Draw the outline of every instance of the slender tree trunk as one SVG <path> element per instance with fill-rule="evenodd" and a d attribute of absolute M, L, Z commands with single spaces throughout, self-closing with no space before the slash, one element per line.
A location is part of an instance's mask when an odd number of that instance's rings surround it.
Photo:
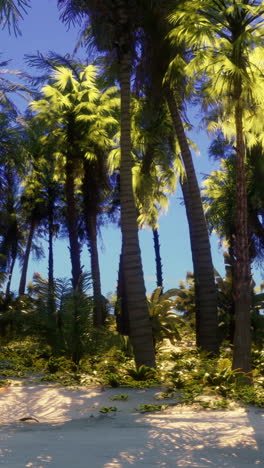
<path fill-rule="evenodd" d="M 124 277 L 123 256 L 121 252 L 119 262 L 118 278 L 117 291 L 117 299 L 115 307 L 115 314 L 116 318 L 117 330 L 120 334 L 128 336 L 130 335 L 129 324 L 129 316 L 128 312 L 127 299 L 126 286 Z"/>
<path fill-rule="evenodd" d="M 160 252 L 159 235 L 158 229 L 152 229 L 153 235 L 154 245 L 155 255 L 156 269 L 157 287 L 162 287 L 163 289 L 163 284 L 162 265 Z"/>
<path fill-rule="evenodd" d="M 26 280 L 29 259 L 32 243 L 35 230 L 36 226 L 36 222 L 35 221 L 31 221 L 31 223 L 28 238 L 25 252 L 24 256 L 22 269 L 20 282 L 19 287 L 19 296 L 25 294 Z"/>
<path fill-rule="evenodd" d="M 66 179 L 65 188 L 66 192 L 67 212 L 67 223 L 69 236 L 70 250 L 70 255 L 72 270 L 72 284 L 74 289 L 78 289 L 81 272 L 81 265 L 80 254 L 81 250 L 78 238 L 78 217 L 75 196 L 74 168 L 74 166 L 72 162 L 68 160 L 66 164 Z"/>
<path fill-rule="evenodd" d="M 130 34 L 125 32 L 129 26 L 126 9 L 126 3 L 122 0 L 117 2 L 122 33 L 120 40 L 120 79 L 121 101 L 121 150 L 120 183 L 121 219 L 123 264 L 125 285 L 127 296 L 127 305 L 129 316 L 129 323 L 130 335 L 135 357 L 136 366 L 145 365 L 155 367 L 155 353 L 153 343 L 151 323 L 148 310 L 139 243 L 137 219 L 132 184 L 132 167 L 130 126 L 131 128 L 130 105 L 131 54 L 130 51 Z"/>
<path fill-rule="evenodd" d="M 53 212 L 54 208 L 53 203 L 52 201 L 49 202 L 48 213 L 48 280 L 49 302 L 49 310 L 51 315 L 54 315 L 56 308 L 55 304 L 54 291 L 54 261 L 53 246 L 54 224 L 54 216 Z"/>
<path fill-rule="evenodd" d="M 166 86 L 165 91 L 168 104 L 174 125 L 177 138 L 180 146 L 182 158 L 186 174 L 186 178 L 182 185 L 183 194 L 189 227 L 195 282 L 196 310 L 196 333 L 197 345 L 211 354 L 217 354 L 219 350 L 218 335 L 217 297 L 208 231 L 204 215 L 199 188 L 194 168 L 191 154 L 180 115 L 176 101 L 172 90 Z"/>
<path fill-rule="evenodd" d="M 53 243 L 53 216 L 52 209 L 50 206 L 49 210 L 48 223 L 49 227 L 48 238 L 48 253 L 49 251 L 48 258 L 48 279 L 49 291 L 54 291 L 54 264 Z"/>
<path fill-rule="evenodd" d="M 229 311 L 230 316 L 229 331 L 227 339 L 233 346 L 234 342 L 235 322 L 235 303 L 234 299 L 235 295 L 234 293 L 235 281 L 235 270 L 234 265 L 235 267 L 234 245 L 234 237 L 232 234 L 232 236 L 228 241 L 229 245 L 228 252 L 230 258 L 230 262 L 231 284 L 231 298 L 230 313 Z"/>
<path fill-rule="evenodd" d="M 12 257 L 9 271 L 8 275 L 8 279 L 6 287 L 6 297 L 10 296 L 11 286 L 12 277 L 15 264 L 17 255 L 17 253 L 13 254 L 12 253 Z"/>
<path fill-rule="evenodd" d="M 101 292 L 101 285 L 100 272 L 98 251 L 97 244 L 97 218 L 96 214 L 91 214 L 86 213 L 86 221 L 87 233 L 89 241 L 89 249 L 91 260 L 91 269 L 93 288 L 94 307 L 93 308 L 93 323 L 95 327 L 104 326 L 106 317 L 106 308 L 104 299 Z"/>
<path fill-rule="evenodd" d="M 97 214 L 100 209 L 100 193 L 99 180 L 101 180 L 97 164 L 92 164 L 84 158 L 83 164 L 84 174 L 82 183 L 83 207 L 86 231 L 91 262 L 91 271 L 93 287 L 93 298 L 94 302 L 93 309 L 93 324 L 95 327 L 104 326 L 106 317 L 106 306 L 104 297 L 102 296 L 101 287 L 100 269 L 97 242 Z M 97 154 L 98 158 L 103 155 Z M 92 177 L 91 172 L 93 172 Z"/>
<path fill-rule="evenodd" d="M 235 109 L 236 131 L 236 219 L 235 256 L 236 256 L 235 267 L 235 281 L 234 290 L 235 312 L 235 329 L 233 359 L 233 369 L 239 369 L 247 373 L 251 371 L 251 337 L 250 320 L 251 290 L 250 286 L 251 278 L 251 274 L 249 252 L 249 246 L 247 212 L 247 195 L 246 180 L 245 157 L 245 150 L 243 138 L 243 129 L 242 108 L 239 98 Z"/>

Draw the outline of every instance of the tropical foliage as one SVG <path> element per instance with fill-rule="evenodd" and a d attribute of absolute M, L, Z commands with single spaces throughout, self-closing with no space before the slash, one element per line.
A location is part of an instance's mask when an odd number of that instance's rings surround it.
<path fill-rule="evenodd" d="M 46 380 L 51 379 L 65 367 L 81 380 L 77 370 L 86 362 L 88 374 L 100 372 L 102 382 L 110 385 L 158 383 L 161 378 L 162 349 L 169 353 L 169 368 L 165 378 L 173 388 L 186 388 L 185 400 L 191 399 L 187 380 L 201 389 L 209 387 L 225 398 L 229 393 L 237 397 L 236 383 L 241 379 L 248 383 L 257 378 L 256 363 L 264 361 L 258 351 L 263 345 L 263 287 L 254 285 L 250 267 L 262 263 L 264 242 L 263 129 L 264 85 L 263 74 L 263 4 L 257 1 L 187 0 L 180 1 L 58 0 L 62 22 L 79 24 L 81 38 L 93 60 L 83 61 L 74 56 L 51 53 L 27 56 L 27 63 L 41 71 L 42 75 L 30 78 L 28 74 L 8 70 L 9 61 L 0 62 L 0 336 L 3 347 L 17 340 L 38 340 L 46 353 Z M 194 272 L 165 292 L 166 274 L 162 267 L 162 246 L 166 239 L 159 227 L 159 219 L 169 208 L 178 183 L 181 187 L 189 230 Z M 101 225 L 115 222 L 121 232 L 121 244 L 116 301 L 107 300 L 102 290 L 98 245 Z M 195 145 L 187 135 L 191 127 L 187 114 L 192 105 L 198 106 L 203 121 L 214 138 L 209 152 L 215 159 L 215 168 L 206 178 L 200 191 L 191 152 Z M 157 287 L 150 296 L 146 294 L 138 231 L 147 227 L 153 232 Z M 18 24 L 30 5 L 27 0 L 7 0 L 0 3 L 0 24 L 19 34 Z M 71 269 L 71 279 L 54 279 L 54 252 L 59 238 L 68 240 Z M 215 232 L 224 251 L 225 274 L 221 275 L 213 267 L 209 236 Z M 33 253 L 40 258 L 48 253 L 47 279 L 35 273 L 32 283 L 27 283 L 28 267 Z M 185 340 L 197 348 L 186 359 L 169 351 Z M 12 291 L 12 279 L 18 260 L 21 267 L 18 295 Z M 24 113 L 17 108 L 15 93 L 26 95 L 30 102 Z M 223 345 L 232 348 L 234 355 L 220 358 Z M 86 245 L 90 256 L 90 266 L 83 265 L 83 251 Z M 177 244 L 175 240 L 170 261 L 177 262 Z M 133 349 L 136 367 L 130 361 Z M 48 248 L 43 250 L 42 245 L 46 240 Z"/>

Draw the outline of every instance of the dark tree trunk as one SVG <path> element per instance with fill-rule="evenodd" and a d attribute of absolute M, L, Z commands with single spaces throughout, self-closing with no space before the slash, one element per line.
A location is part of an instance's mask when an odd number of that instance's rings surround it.
<path fill-rule="evenodd" d="M 235 280 L 234 291 L 235 313 L 235 329 L 233 359 L 233 369 L 240 369 L 246 373 L 251 372 L 251 329 L 250 318 L 251 296 L 251 274 L 249 252 L 248 219 L 246 178 L 245 159 L 245 150 L 243 138 L 243 130 L 242 107 L 238 98 L 235 112 L 236 130 L 236 225 L 235 250 L 236 261 L 235 262 Z M 238 88 L 239 97 L 241 93 Z"/>
<path fill-rule="evenodd" d="M 231 284 L 231 303 L 229 311 L 229 327 L 227 339 L 233 346 L 234 342 L 235 322 L 235 306 L 234 295 L 235 275 L 235 271 L 234 264 L 235 266 L 234 245 L 234 237 L 232 234 L 232 238 L 228 240 L 229 244 L 228 253 L 230 258 L 230 262 Z"/>
<path fill-rule="evenodd" d="M 55 304 L 54 291 L 54 261 L 53 246 L 54 224 L 54 212 L 53 214 L 54 209 L 53 202 L 50 200 L 48 208 L 48 280 L 49 302 L 49 310 L 51 315 L 54 315 L 56 308 Z"/>
<path fill-rule="evenodd" d="M 67 224 L 69 236 L 70 250 L 70 255 L 72 270 L 72 284 L 74 289 L 78 289 L 81 272 L 81 266 L 80 253 L 81 251 L 78 236 L 78 214 L 75 197 L 74 165 L 69 159 L 66 164 L 66 184 L 65 182 L 66 200 L 67 204 L 66 208 L 67 212 Z"/>
<path fill-rule="evenodd" d="M 87 233 L 89 241 L 89 249 L 91 260 L 91 269 L 93 288 L 93 297 L 94 301 L 93 314 L 93 323 L 95 327 L 104 326 L 106 317 L 106 308 L 105 301 L 102 295 L 101 290 L 101 285 L 100 272 L 98 251 L 97 244 L 97 218 L 96 214 L 90 214 L 86 213 L 86 221 Z"/>
<path fill-rule="evenodd" d="M 120 183 L 121 218 L 122 240 L 122 246 L 124 279 L 126 290 L 127 306 L 129 317 L 129 324 L 130 336 L 134 352 L 136 365 L 139 366 L 143 364 L 151 367 L 155 367 L 155 355 L 153 343 L 151 323 L 148 311 L 139 243 L 138 232 L 137 217 L 132 185 L 132 169 L 131 146 L 130 88 L 131 72 L 131 59 L 130 46 L 131 38 L 129 32 L 129 27 L 128 14 L 126 10 L 128 4 L 123 0 L 118 0 L 117 2 L 121 36 L 120 34 L 119 54 L 121 102 L 121 150 Z"/>
<path fill-rule="evenodd" d="M 177 138 L 180 146 L 183 163 L 185 168 L 186 178 L 182 185 L 183 194 L 189 227 L 195 283 L 196 313 L 196 332 L 197 346 L 214 355 L 219 352 L 218 331 L 217 300 L 217 295 L 214 276 L 214 270 L 212 261 L 210 244 L 208 231 L 203 210 L 200 192 L 193 164 L 192 157 L 187 140 L 177 104 L 172 90 L 167 86 L 165 90 L 168 104 L 174 125 Z"/>
<path fill-rule="evenodd" d="M 84 175 L 82 183 L 83 205 L 83 209 L 88 246 L 91 262 L 91 270 L 93 289 L 93 297 L 94 301 L 93 310 L 93 324 L 95 327 L 104 326 L 106 317 L 106 303 L 101 291 L 101 283 L 99 259 L 97 241 L 97 214 L 100 209 L 101 196 L 100 192 L 102 188 L 101 184 L 106 183 L 103 179 L 106 177 L 104 171 L 100 172 L 101 164 L 104 168 L 104 164 L 100 159 L 105 157 L 105 155 L 101 154 L 98 149 L 98 161 L 94 164 L 84 158 L 83 165 L 84 171 Z"/>
<path fill-rule="evenodd" d="M 6 298 L 10 296 L 11 286 L 12 277 L 15 264 L 17 255 L 17 254 L 16 250 L 12 255 L 11 262 L 8 275 L 8 279 L 6 287 Z"/>
<path fill-rule="evenodd" d="M 25 252 L 23 260 L 23 264 L 22 269 L 20 282 L 19 287 L 19 296 L 25 294 L 26 280 L 29 258 L 31 250 L 32 244 L 33 239 L 36 226 L 36 222 L 35 221 L 31 221 L 29 233 Z"/>
<path fill-rule="evenodd" d="M 161 257 L 160 253 L 159 234 L 158 229 L 153 229 L 152 232 L 153 232 L 154 248 L 155 252 L 156 272 L 157 283 L 157 287 L 162 287 L 163 289 L 163 285 L 162 266 Z"/>
<path fill-rule="evenodd" d="M 123 335 L 130 336 L 129 325 L 129 318 L 127 302 L 127 296 L 125 284 L 124 273 L 123 262 L 122 257 L 122 253 L 121 252 L 119 262 L 118 278 L 117 291 L 117 300 L 115 308 L 115 312 L 117 327 L 117 331 Z"/>

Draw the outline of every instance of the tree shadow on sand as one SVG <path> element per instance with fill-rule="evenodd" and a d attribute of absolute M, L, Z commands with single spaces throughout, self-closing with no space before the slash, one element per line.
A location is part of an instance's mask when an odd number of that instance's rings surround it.
<path fill-rule="evenodd" d="M 207 411 L 193 412 L 171 408 L 164 413 L 141 414 L 134 412 L 127 414 L 121 413 L 92 416 L 61 423 L 30 423 L 24 422 L 2 425 L 0 432 L 1 443 L 0 458 L 0 465 L 12 468 L 113 468 L 124 468 L 142 466 L 208 468 L 214 467 L 225 468 L 263 466 L 264 453 L 263 434 L 263 421 L 264 413 L 254 408 L 248 410 L 212 412 Z"/>

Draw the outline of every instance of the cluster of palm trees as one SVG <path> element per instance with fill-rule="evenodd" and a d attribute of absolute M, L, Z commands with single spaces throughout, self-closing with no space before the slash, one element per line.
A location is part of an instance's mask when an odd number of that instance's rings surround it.
<path fill-rule="evenodd" d="M 99 55 L 94 64 L 84 65 L 73 59 L 52 54 L 46 58 L 40 55 L 31 61 L 46 70 L 44 87 L 30 104 L 30 111 L 17 128 L 10 123 L 8 131 L 22 133 L 22 152 L 27 169 L 23 176 L 23 189 L 19 196 L 21 206 L 31 206 L 22 220 L 29 226 L 24 258 L 28 258 L 35 230 L 41 231 L 42 219 L 48 228 L 49 242 L 49 286 L 53 288 L 53 240 L 57 227 L 64 222 L 69 237 L 73 288 L 77 291 L 81 283 L 81 241 L 87 240 L 90 252 L 94 292 L 94 326 L 103 326 L 105 318 L 104 302 L 101 294 L 97 244 L 98 218 L 111 213 L 120 205 L 120 223 L 122 235 L 118 292 L 121 318 L 131 339 L 137 365 L 155 366 L 155 355 L 145 290 L 138 236 L 139 225 L 148 224 L 153 230 L 158 260 L 157 222 L 159 211 L 167 205 L 166 195 L 174 191 L 177 176 L 181 185 L 189 227 L 195 285 L 195 302 L 197 346 L 215 356 L 219 351 L 217 296 L 208 229 L 186 129 L 189 125 L 185 117 L 186 105 L 193 100 L 202 104 L 207 125 L 224 142 L 230 142 L 228 151 L 222 144 L 222 157 L 232 153 L 233 165 L 225 166 L 224 171 L 233 171 L 232 220 L 224 219 L 220 233 L 228 242 L 234 260 L 233 291 L 235 321 L 233 366 L 247 372 L 251 370 L 250 310 L 251 306 L 251 220 L 248 208 L 250 167 L 262 156 L 263 132 L 261 116 L 264 93 L 263 66 L 264 8 L 261 1 L 177 0 L 57 0 L 63 22 L 80 24 L 82 42 L 89 48 L 94 47 Z M 20 0 L 2 2 L 1 23 L 17 26 L 17 20 L 29 3 Z M 15 179 L 20 178 L 19 165 L 10 166 L 3 154 L 3 175 L 6 185 L 11 172 L 11 201 L 3 196 L 3 203 L 15 205 L 17 184 Z M 260 189 L 254 207 L 255 236 L 263 242 L 262 214 L 263 200 Z M 8 263 L 10 276 L 12 249 L 8 248 L 4 255 L 4 272 Z M 25 278 L 22 274 L 19 293 L 25 292 Z M 159 261 L 158 286 L 162 286 L 161 265 Z M 207 202 L 217 198 L 206 193 Z M 16 234 L 16 255 L 18 251 L 18 234 Z M 8 237 L 2 233 L 3 241 Z"/>

